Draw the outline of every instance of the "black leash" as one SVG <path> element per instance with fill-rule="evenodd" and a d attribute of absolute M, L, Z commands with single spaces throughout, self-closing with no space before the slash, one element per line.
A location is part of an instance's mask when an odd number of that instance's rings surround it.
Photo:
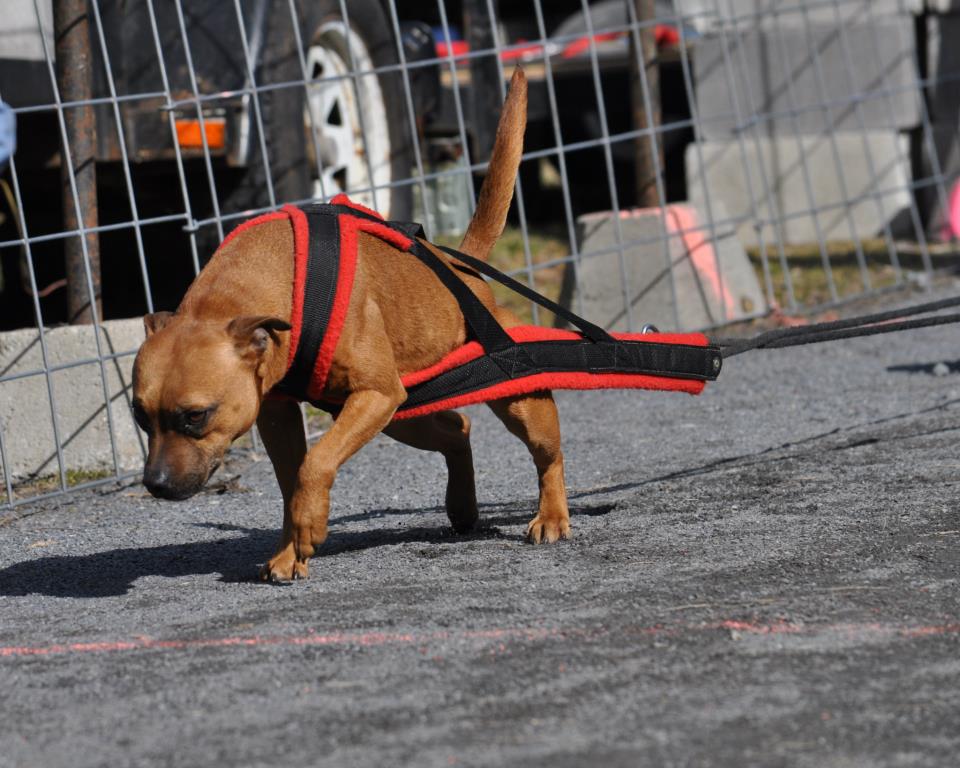
<path fill-rule="evenodd" d="M 582 332 L 586 338 L 596 342 L 615 342 L 614 338 L 601 328 L 577 315 L 525 285 L 483 261 L 450 247 L 439 245 L 440 249 L 457 260 L 467 265 L 476 271 L 498 282 L 529 300 L 534 302 L 562 318 Z"/>
<path fill-rule="evenodd" d="M 960 305 L 960 296 L 914 306 L 846 319 L 790 328 L 769 331 L 752 338 L 719 338 L 711 340 L 721 347 L 723 357 L 727 358 L 755 349 L 771 349 L 836 340 L 876 335 L 911 329 L 943 325 L 960 322 L 960 314 L 945 314 L 911 320 L 900 320 L 903 318 L 927 314 Z"/>

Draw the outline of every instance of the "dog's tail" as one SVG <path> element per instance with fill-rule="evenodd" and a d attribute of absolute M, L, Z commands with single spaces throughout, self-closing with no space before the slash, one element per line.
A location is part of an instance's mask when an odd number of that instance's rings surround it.
<path fill-rule="evenodd" d="M 498 125 L 494 147 L 475 213 L 460 245 L 460 250 L 479 259 L 486 259 L 493 246 L 502 233 L 512 197 L 515 182 L 522 153 L 527 111 L 527 83 L 523 71 L 518 67 L 512 76 L 508 95 L 504 103 Z"/>

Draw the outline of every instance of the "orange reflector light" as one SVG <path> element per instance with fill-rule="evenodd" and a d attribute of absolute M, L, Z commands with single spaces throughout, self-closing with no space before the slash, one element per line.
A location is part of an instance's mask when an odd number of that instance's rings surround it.
<path fill-rule="evenodd" d="M 203 136 L 201 129 L 200 121 L 195 119 L 179 119 L 175 121 L 177 134 L 177 139 L 180 146 L 185 149 L 203 149 Z M 225 145 L 226 122 L 224 118 L 205 118 L 203 127 L 206 137 L 207 146 L 211 149 L 222 149 Z"/>

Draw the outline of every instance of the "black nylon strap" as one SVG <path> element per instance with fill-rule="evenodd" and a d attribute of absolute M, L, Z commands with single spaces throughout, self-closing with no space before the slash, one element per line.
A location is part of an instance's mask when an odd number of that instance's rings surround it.
<path fill-rule="evenodd" d="M 358 209 L 343 205 L 326 203 L 309 203 L 298 207 L 306 214 L 316 214 L 332 216 L 345 215 L 361 218 L 383 224 L 386 223 L 381 218 Z"/>
<path fill-rule="evenodd" d="M 345 205 L 325 203 L 310 203 L 300 207 L 307 214 L 313 213 L 332 216 L 345 215 L 360 218 L 386 226 L 399 232 L 412 239 L 425 237 L 422 225 L 416 222 L 388 221 L 370 213 Z"/>
<path fill-rule="evenodd" d="M 439 248 L 454 258 L 466 264 L 477 271 L 499 282 L 517 293 L 547 309 L 579 329 L 590 340 L 596 342 L 616 342 L 614 338 L 603 329 L 584 319 L 511 277 L 496 269 L 483 261 L 452 248 L 440 245 Z"/>
<path fill-rule="evenodd" d="M 751 338 L 718 338 L 713 341 L 722 347 L 725 359 L 754 349 L 776 348 L 887 333 L 904 330 L 947 324 L 960 321 L 960 315 L 941 315 L 915 320 L 896 323 L 890 321 L 922 314 L 927 314 L 960 305 L 960 295 L 936 301 L 852 318 L 768 331 Z"/>
<path fill-rule="evenodd" d="M 292 365 L 277 387 L 280 391 L 300 398 L 309 390 L 317 357 L 327 330 L 332 311 L 339 273 L 340 251 L 340 237 L 338 217 L 305 206 L 304 211 L 308 218 L 308 248 L 306 276 L 303 299 L 303 309 L 299 340 Z"/>
<path fill-rule="evenodd" d="M 740 346 L 722 346 L 723 356 L 727 358 L 754 349 L 775 349 L 831 341 L 879 335 L 908 330 L 951 324 L 960 322 L 960 314 L 953 313 L 897 322 L 850 327 L 845 329 L 819 330 L 806 334 L 783 337 L 759 344 Z"/>
<path fill-rule="evenodd" d="M 502 362 L 515 371 L 529 361 L 524 360 L 525 354 L 472 291 L 451 269 L 444 261 L 419 241 L 414 240 L 409 251 L 435 273 L 444 285 L 458 301 L 466 323 L 475 338 L 489 355 L 499 354 Z"/>
<path fill-rule="evenodd" d="M 408 251 L 432 270 L 457 300 L 464 314 L 468 327 L 487 352 L 505 349 L 515 344 L 480 301 L 440 258 L 416 239 L 424 236 L 422 225 L 412 222 L 387 221 L 361 210 L 342 205 L 313 203 L 301 207 L 311 218 L 311 222 L 321 217 L 334 218 L 339 215 L 354 216 L 386 226 L 405 235 L 413 241 Z"/>

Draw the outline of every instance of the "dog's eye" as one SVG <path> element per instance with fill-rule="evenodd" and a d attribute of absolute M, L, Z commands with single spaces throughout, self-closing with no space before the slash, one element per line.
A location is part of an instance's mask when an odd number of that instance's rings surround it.
<path fill-rule="evenodd" d="M 140 403 L 133 403 L 133 412 L 134 418 L 137 424 L 144 432 L 149 434 L 151 427 L 151 422 L 145 411 Z"/>
<path fill-rule="evenodd" d="M 200 436 L 207 424 L 211 413 L 215 410 L 215 406 L 207 409 L 195 409 L 183 411 L 179 415 L 179 430 L 187 435 L 196 437 Z"/>

